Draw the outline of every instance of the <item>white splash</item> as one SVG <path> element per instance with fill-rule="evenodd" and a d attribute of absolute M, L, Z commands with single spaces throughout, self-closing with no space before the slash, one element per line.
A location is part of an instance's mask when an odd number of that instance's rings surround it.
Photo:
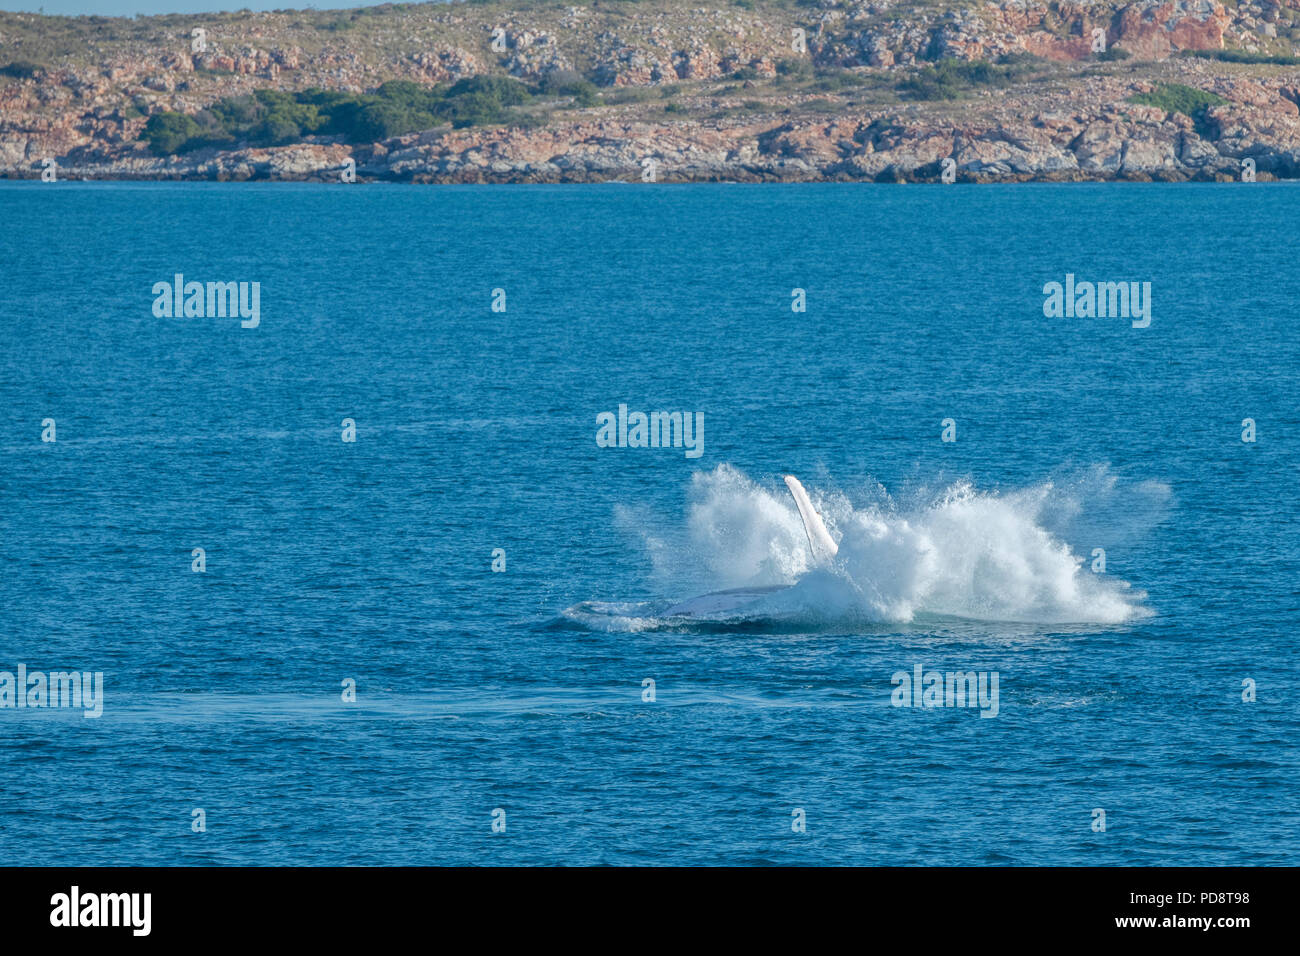
<path fill-rule="evenodd" d="M 805 482 L 840 549 L 827 567 L 813 569 L 802 524 L 792 501 L 777 481 L 765 488 L 726 464 L 711 472 L 694 474 L 685 526 L 669 533 L 646 530 L 664 526 L 624 509 L 619 516 L 625 529 L 636 532 L 653 560 L 658 587 L 678 598 L 711 590 L 784 584 L 791 587 L 765 597 L 748 617 L 809 623 L 910 622 L 917 614 L 942 615 L 970 620 L 1051 624 L 1116 624 L 1152 613 L 1142 605 L 1147 594 L 1110 575 L 1093 573 L 1085 559 L 1094 543 L 1109 547 L 1134 540 L 1161 519 L 1169 504 L 1169 489 L 1158 481 L 1126 486 L 1103 466 L 1006 493 L 979 491 L 967 482 L 956 482 L 936 492 L 915 492 L 909 506 L 900 506 L 876 485 L 857 502 L 815 480 Z M 652 607 L 638 606 L 636 629 L 644 629 L 655 618 Z"/>

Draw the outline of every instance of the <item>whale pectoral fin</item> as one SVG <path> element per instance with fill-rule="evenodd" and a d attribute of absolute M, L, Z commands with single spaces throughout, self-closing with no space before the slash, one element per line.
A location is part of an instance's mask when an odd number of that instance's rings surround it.
<path fill-rule="evenodd" d="M 813 558 L 816 563 L 824 563 L 835 557 L 838 552 L 838 546 L 827 530 L 819 513 L 814 509 L 807 493 L 797 478 L 792 475 L 785 475 L 784 480 L 795 502 L 805 528 Z"/>

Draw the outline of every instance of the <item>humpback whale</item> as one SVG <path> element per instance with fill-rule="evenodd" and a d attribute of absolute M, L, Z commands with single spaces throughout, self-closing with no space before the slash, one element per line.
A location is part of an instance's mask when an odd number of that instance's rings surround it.
<path fill-rule="evenodd" d="M 789 589 L 793 585 L 776 585 L 732 589 L 714 592 L 688 599 L 668 609 L 664 614 L 669 617 L 712 617 L 742 614 L 768 595 Z M 795 475 L 783 475 L 786 485 L 795 502 L 806 532 L 814 566 L 825 566 L 838 554 L 838 546 L 827 530 L 820 515 L 815 509 L 805 489 Z"/>

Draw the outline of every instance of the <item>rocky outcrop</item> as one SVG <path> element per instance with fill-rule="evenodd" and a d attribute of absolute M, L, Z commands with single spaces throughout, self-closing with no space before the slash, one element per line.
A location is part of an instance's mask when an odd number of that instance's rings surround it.
<path fill-rule="evenodd" d="M 450 82 L 478 74 L 482 68 L 477 58 L 468 52 L 456 48 L 444 47 L 432 52 L 418 52 L 410 55 L 407 59 L 412 66 L 404 70 L 399 64 L 394 72 L 418 81 L 432 84 Z"/>
<path fill-rule="evenodd" d="M 678 78 L 677 70 L 671 61 L 629 46 L 619 46 L 598 59 L 593 71 L 593 79 L 601 85 L 613 87 L 644 86 L 675 82 Z"/>
<path fill-rule="evenodd" d="M 557 71 L 573 71 L 573 64 L 561 51 L 555 34 L 525 30 L 505 36 L 510 53 L 505 68 L 510 75 L 528 79 L 538 79 Z"/>
<path fill-rule="evenodd" d="M 1218 0 L 1152 0 L 1116 5 L 1069 2 L 1051 4 L 1017 0 L 1003 1 L 945 11 L 923 9 L 915 13 L 857 27 L 852 21 L 840 37 L 833 34 L 818 49 L 822 60 L 842 65 L 894 66 L 947 57 L 965 60 L 989 59 L 1016 53 L 1026 53 L 1060 61 L 1082 61 L 1096 56 L 1094 32 L 1100 29 L 1106 48 L 1118 47 L 1141 59 L 1162 60 L 1181 50 L 1220 49 L 1224 44 L 1225 32 L 1233 22 Z"/>
<path fill-rule="evenodd" d="M 793 181 L 814 180 L 931 181 L 939 178 L 943 159 L 952 158 L 959 181 L 984 181 L 1238 178 L 1243 157 L 1255 159 L 1261 178 L 1300 173 L 1300 121 L 1290 100 L 1290 115 L 1238 101 L 1211 109 L 1206 118 L 1214 129 L 1198 131 L 1192 119 L 1153 108 L 1115 102 L 1088 112 L 1034 115 L 1019 122 L 972 122 L 946 126 L 893 114 L 846 116 L 825 120 L 723 124 L 596 121 L 540 129 L 434 130 L 359 148 L 333 143 L 156 158 L 134 143 L 103 153 L 73 151 L 59 167 L 63 177 L 337 180 L 351 157 L 358 177 L 421 183 L 641 181 L 650 159 L 658 181 Z M 40 165 L 32 156 L 6 153 L 3 161 L 36 176 Z"/>

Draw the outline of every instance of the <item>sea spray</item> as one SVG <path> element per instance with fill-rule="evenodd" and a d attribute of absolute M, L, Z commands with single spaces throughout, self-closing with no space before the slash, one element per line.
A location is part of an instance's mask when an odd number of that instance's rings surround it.
<path fill-rule="evenodd" d="M 746 614 L 772 620 L 800 621 L 811 627 L 848 623 L 908 622 L 920 613 L 973 620 L 1055 624 L 1116 624 L 1151 613 L 1142 604 L 1146 594 L 1113 577 L 1092 573 L 1072 546 L 1074 530 L 1084 528 L 1089 537 L 1076 547 L 1136 537 L 1121 519 L 1126 501 L 1135 503 L 1148 528 L 1163 516 L 1169 490 L 1155 481 L 1135 486 L 1118 482 L 1103 466 L 1076 480 L 1057 479 L 1006 492 L 979 491 L 970 482 L 956 482 L 900 505 L 879 489 L 869 502 L 857 502 L 808 482 L 811 495 L 839 544 L 839 554 L 828 567 L 812 570 L 806 535 L 793 503 L 779 486 L 760 485 L 730 465 L 693 475 L 685 525 L 675 532 L 664 532 L 664 524 L 626 509 L 619 514 L 626 529 L 657 528 L 639 535 L 654 565 L 657 588 L 678 598 L 728 588 L 783 584 L 792 586 L 767 597 Z M 1114 526 L 1102 529 L 1090 514 L 1093 502 L 1100 499 Z M 638 609 L 639 630 L 653 615 L 644 607 Z"/>

